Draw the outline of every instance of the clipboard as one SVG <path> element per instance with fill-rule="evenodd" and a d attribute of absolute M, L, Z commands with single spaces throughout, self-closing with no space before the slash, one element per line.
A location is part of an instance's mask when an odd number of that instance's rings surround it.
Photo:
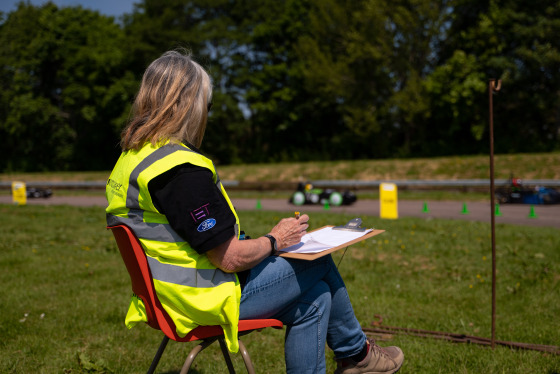
<path fill-rule="evenodd" d="M 277 256 L 281 257 L 305 260 L 311 261 L 336 251 L 354 244 L 385 232 L 385 230 L 379 230 L 375 229 L 370 232 L 356 239 L 347 242 L 335 247 L 327 249 L 321 252 L 315 253 L 296 253 L 282 252 Z M 315 231 L 320 230 L 327 227 L 335 227 L 331 225 L 327 225 L 320 228 L 311 231 L 311 232 Z"/>

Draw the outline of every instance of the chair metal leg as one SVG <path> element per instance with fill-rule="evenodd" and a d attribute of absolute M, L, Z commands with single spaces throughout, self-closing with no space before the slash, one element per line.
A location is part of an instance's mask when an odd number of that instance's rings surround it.
<path fill-rule="evenodd" d="M 225 360 L 230 374 L 235 374 L 235 371 L 230 357 L 229 354 L 225 341 L 223 337 L 219 337 L 218 340 Z"/>
<path fill-rule="evenodd" d="M 239 342 L 240 352 L 243 358 L 248 374 L 255 374 L 255 370 L 249 354 L 248 351 L 245 346 L 240 339 Z"/>
<path fill-rule="evenodd" d="M 208 339 L 202 340 L 199 344 L 192 349 L 187 357 L 183 366 L 180 372 L 180 374 L 187 374 L 191 366 L 198 354 L 209 346 L 214 342 L 215 342 L 216 338 L 210 338 Z"/>
<path fill-rule="evenodd" d="M 179 374 L 187 374 L 197 355 L 217 340 L 218 340 L 222 353 L 230 374 L 235 374 L 235 370 L 223 336 L 221 337 L 216 337 L 203 340 L 191 350 Z M 256 374 L 255 369 L 247 349 L 241 340 L 239 340 L 239 348 L 248 374 Z"/>
<path fill-rule="evenodd" d="M 164 337 L 161 343 L 149 369 L 148 370 L 147 374 L 153 374 L 165 349 L 167 344 L 169 340 L 169 337 L 165 336 Z"/>

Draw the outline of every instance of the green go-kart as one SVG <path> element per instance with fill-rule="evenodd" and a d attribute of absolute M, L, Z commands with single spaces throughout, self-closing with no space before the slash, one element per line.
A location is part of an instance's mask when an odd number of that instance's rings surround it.
<path fill-rule="evenodd" d="M 332 206 L 350 205 L 357 201 L 357 197 L 355 194 L 348 190 L 341 192 L 334 189 L 328 189 L 314 188 L 311 183 L 299 183 L 296 191 L 290 197 L 289 202 L 297 206 L 312 204 L 317 204 L 324 205 L 327 203 Z"/>

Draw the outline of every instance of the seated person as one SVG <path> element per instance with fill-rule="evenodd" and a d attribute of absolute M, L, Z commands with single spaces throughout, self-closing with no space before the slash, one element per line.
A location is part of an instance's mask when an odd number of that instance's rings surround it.
<path fill-rule="evenodd" d="M 211 161 L 199 151 L 205 130 L 212 97 L 211 81 L 206 71 L 187 54 L 171 50 L 152 62 L 145 72 L 134 106 L 130 122 L 123 132 L 121 141 L 122 153 L 113 170 L 107 185 L 107 221 L 109 225 L 124 223 L 132 229 L 140 240 L 146 253 L 158 298 L 175 323 L 179 334 L 184 335 L 199 325 L 219 325 L 223 327 L 229 350 L 238 351 L 237 324 L 239 319 L 273 318 L 281 320 L 286 326 L 284 355 L 287 373 L 322 373 L 326 372 L 325 343 L 333 350 L 338 364 L 337 373 L 395 373 L 401 366 L 405 357 L 398 347 L 381 348 L 365 336 L 355 316 L 343 281 L 330 255 L 311 261 L 296 260 L 275 256 L 275 252 L 300 242 L 308 227 L 309 216 L 285 218 L 278 222 L 266 236 L 240 241 L 241 228 L 239 219 Z M 136 300 L 131 303 L 126 324 L 130 326 L 146 319 L 141 300 Z"/>

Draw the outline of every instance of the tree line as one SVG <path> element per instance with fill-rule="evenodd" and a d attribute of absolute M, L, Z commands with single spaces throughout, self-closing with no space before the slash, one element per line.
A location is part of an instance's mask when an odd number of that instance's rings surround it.
<path fill-rule="evenodd" d="M 145 67 L 164 52 L 179 47 L 187 48 L 210 73 L 214 86 L 213 106 L 202 151 L 221 164 L 410 157 L 479 154 L 488 153 L 488 79 L 502 79 L 502 88 L 494 99 L 495 152 L 500 153 L 560 151 L 560 1 L 546 0 L 247 0 L 142 0 L 136 4 L 133 12 L 116 19 L 79 6 L 59 7 L 50 2 L 37 6 L 21 1 L 15 11 L 0 15 L 0 140 L 2 149 L 0 171 L 109 170 L 119 155 L 119 136 L 129 117 L 131 105 Z"/>

